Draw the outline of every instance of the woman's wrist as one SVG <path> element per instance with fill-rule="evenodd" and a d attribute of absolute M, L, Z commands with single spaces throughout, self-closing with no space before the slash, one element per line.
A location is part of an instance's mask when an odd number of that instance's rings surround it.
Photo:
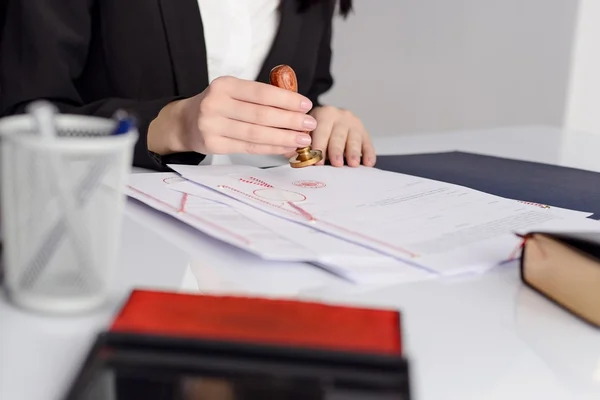
<path fill-rule="evenodd" d="M 165 155 L 175 153 L 188 151 L 183 144 L 184 128 L 183 110 L 185 105 L 186 99 L 172 102 L 163 107 L 155 119 L 151 121 L 148 129 L 147 138 L 147 146 L 149 151 L 161 155 Z"/>

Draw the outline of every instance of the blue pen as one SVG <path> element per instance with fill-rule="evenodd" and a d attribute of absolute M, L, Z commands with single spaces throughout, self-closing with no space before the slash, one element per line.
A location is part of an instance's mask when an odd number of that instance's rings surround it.
<path fill-rule="evenodd" d="M 114 114 L 114 118 L 118 121 L 116 127 L 112 134 L 115 135 L 125 134 L 131 130 L 135 123 L 134 119 L 128 113 L 123 110 L 119 110 Z"/>

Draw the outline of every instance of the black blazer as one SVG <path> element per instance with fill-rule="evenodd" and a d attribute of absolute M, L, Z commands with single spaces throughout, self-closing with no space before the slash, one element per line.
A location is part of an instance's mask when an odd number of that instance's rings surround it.
<path fill-rule="evenodd" d="M 50 100 L 58 106 L 61 112 L 109 117 L 119 108 L 128 109 L 138 117 L 140 137 L 135 150 L 134 165 L 154 169 L 163 169 L 163 165 L 148 153 L 146 138 L 148 126 L 166 104 L 177 99 L 194 96 L 208 87 L 207 65 L 202 22 L 197 0 L 8 0 L 5 23 L 0 40 L 0 116 L 21 113 L 29 102 L 41 98 Z M 317 2 L 305 10 L 299 11 L 296 0 L 281 0 L 281 22 L 276 38 L 257 79 L 268 83 L 270 69 L 279 64 L 291 64 L 297 75 L 300 92 L 318 105 L 318 97 L 332 86 L 330 41 L 335 0 Z M 205 156 L 197 153 L 183 153 L 169 157 L 168 163 L 199 163 Z"/>

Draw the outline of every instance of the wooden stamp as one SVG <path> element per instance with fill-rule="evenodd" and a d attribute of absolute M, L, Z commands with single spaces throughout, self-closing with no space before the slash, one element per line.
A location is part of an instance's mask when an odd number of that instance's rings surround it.
<path fill-rule="evenodd" d="M 271 70 L 270 75 L 270 83 L 275 86 L 296 92 L 298 91 L 298 85 L 296 76 L 294 71 L 289 65 L 278 65 Z M 321 150 L 313 150 L 310 145 L 305 147 L 295 149 L 297 154 L 289 159 L 290 165 L 294 168 L 300 168 L 316 164 L 324 158 Z"/>

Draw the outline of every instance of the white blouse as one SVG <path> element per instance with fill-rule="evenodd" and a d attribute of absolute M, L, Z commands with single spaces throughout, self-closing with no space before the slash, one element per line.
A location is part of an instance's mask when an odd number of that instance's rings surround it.
<path fill-rule="evenodd" d="M 241 79 L 256 80 L 266 57 L 270 50 L 276 35 L 280 21 L 278 8 L 281 0 L 198 0 L 204 32 L 206 51 L 209 83 L 219 76 L 233 76 Z M 243 155 L 207 155 L 200 165 L 239 164 L 261 166 L 268 166 L 285 164 L 288 160 L 281 156 L 264 156 L 260 157 Z"/>
<path fill-rule="evenodd" d="M 278 7 L 281 0 L 198 0 L 204 31 L 207 59 L 209 82 L 220 76 L 233 76 L 241 79 L 256 80 L 264 61 L 270 50 L 279 26 L 279 16 Z"/>

